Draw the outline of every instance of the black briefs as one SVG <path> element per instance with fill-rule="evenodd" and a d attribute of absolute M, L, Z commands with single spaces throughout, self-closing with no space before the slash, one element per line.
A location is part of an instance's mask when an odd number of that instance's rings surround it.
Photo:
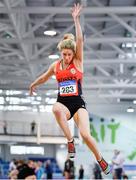
<path fill-rule="evenodd" d="M 57 102 L 59 102 L 66 106 L 70 112 L 70 116 L 71 115 L 69 119 L 71 119 L 76 112 L 77 112 L 79 108 L 83 108 L 86 109 L 86 104 L 81 96 L 67 96 L 63 97 L 58 95 Z"/>

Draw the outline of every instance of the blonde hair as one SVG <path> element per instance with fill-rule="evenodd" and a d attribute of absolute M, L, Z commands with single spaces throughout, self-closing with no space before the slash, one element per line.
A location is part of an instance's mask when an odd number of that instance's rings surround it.
<path fill-rule="evenodd" d="M 57 47 L 59 50 L 60 51 L 63 49 L 72 49 L 75 53 L 76 51 L 76 44 L 74 35 L 70 33 L 66 34 L 65 34 L 62 40 L 59 42 Z"/>

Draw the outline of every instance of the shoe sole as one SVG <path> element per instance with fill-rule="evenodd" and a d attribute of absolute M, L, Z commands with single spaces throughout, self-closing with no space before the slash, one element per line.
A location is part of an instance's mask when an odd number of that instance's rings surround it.
<path fill-rule="evenodd" d="M 108 175 L 111 171 L 110 167 L 106 167 L 108 168 L 104 171 L 103 171 L 105 175 Z"/>
<path fill-rule="evenodd" d="M 75 153 L 68 153 L 69 160 L 70 159 L 75 159 Z"/>

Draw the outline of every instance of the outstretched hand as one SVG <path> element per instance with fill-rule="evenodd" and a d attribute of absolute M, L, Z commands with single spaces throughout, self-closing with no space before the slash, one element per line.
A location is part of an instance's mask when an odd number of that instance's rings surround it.
<path fill-rule="evenodd" d="M 80 16 L 80 13 L 82 9 L 82 4 L 81 6 L 78 2 L 77 4 L 74 4 L 74 6 L 71 11 L 72 15 L 72 16 L 74 20 Z"/>
<path fill-rule="evenodd" d="M 31 97 L 34 93 L 36 89 L 35 85 L 32 83 L 29 87 L 29 94 Z"/>

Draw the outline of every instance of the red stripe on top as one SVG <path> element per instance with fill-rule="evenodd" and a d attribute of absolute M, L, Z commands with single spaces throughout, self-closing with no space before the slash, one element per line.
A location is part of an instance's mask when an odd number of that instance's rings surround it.
<path fill-rule="evenodd" d="M 59 82 L 57 83 L 66 81 L 71 80 L 75 80 L 78 85 L 79 82 L 82 83 L 83 73 L 78 70 L 75 66 L 74 63 L 71 63 L 66 69 L 62 69 L 60 68 L 61 66 L 61 61 L 59 60 L 56 65 L 56 72 L 55 76 L 56 74 L 56 80 Z M 79 95 L 78 93 L 77 95 Z"/>

